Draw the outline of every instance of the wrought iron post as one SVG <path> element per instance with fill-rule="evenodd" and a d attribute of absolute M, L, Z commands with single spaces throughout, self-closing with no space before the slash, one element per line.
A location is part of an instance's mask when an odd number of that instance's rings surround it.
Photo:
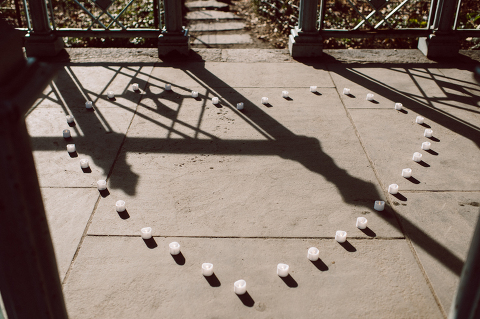
<path fill-rule="evenodd" d="M 58 54 L 64 47 L 63 39 L 54 35 L 50 26 L 48 17 L 48 13 L 45 0 L 28 0 L 31 14 L 32 24 L 32 30 L 26 35 L 25 42 L 25 47 L 27 56 L 32 57 L 54 56 Z"/>
<path fill-rule="evenodd" d="M 299 15 L 299 19 L 298 26 L 291 30 L 291 33 L 289 37 L 289 49 L 291 57 L 314 57 L 322 55 L 323 44 L 323 40 L 316 27 L 317 25 L 317 12 L 318 0 L 300 0 Z M 321 7 L 323 8 L 326 0 L 321 0 Z M 319 11 L 323 13 L 323 10 Z"/>
<path fill-rule="evenodd" d="M 467 258 L 463 268 L 457 292 L 455 294 L 448 318 L 451 319 L 472 319 L 479 318 L 480 314 L 480 235 L 480 217 L 479 217 L 475 231 L 472 240 Z"/>
<path fill-rule="evenodd" d="M 52 242 L 44 209 L 30 145 L 30 140 L 25 123 L 24 116 L 26 112 L 53 77 L 56 69 L 31 59 L 26 62 L 22 50 L 22 40 L 0 20 L 0 41 L 6 50 L 0 50 L 0 125 L 0 212 L 2 219 L 0 226 L 0 289 L 8 318 L 24 319 L 66 319 L 67 315 Z"/>
<path fill-rule="evenodd" d="M 188 29 L 182 26 L 182 5 L 181 0 L 164 0 L 164 21 L 165 19 L 164 27 L 158 41 L 158 51 L 159 57 L 166 56 L 176 52 L 177 53 L 183 55 L 188 55 L 190 47 Z"/>
<path fill-rule="evenodd" d="M 457 0 L 438 0 L 435 12 L 433 26 L 434 30 L 432 34 L 427 37 L 420 37 L 418 43 L 418 49 L 428 57 L 432 58 L 451 57 L 457 55 L 460 48 L 459 39 L 455 36 L 453 28 L 455 19 Z"/>

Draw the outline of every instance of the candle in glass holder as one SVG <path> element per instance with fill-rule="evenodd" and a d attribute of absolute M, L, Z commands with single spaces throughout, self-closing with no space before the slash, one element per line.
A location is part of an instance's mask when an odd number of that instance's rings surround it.
<path fill-rule="evenodd" d="M 383 211 L 385 207 L 385 202 L 383 201 L 377 200 L 379 201 L 375 201 L 374 205 L 374 209 L 378 211 Z"/>
<path fill-rule="evenodd" d="M 85 104 L 86 109 L 92 109 L 93 107 L 93 102 L 91 101 L 86 101 Z"/>
<path fill-rule="evenodd" d="M 402 110 L 403 106 L 403 104 L 401 103 L 395 103 L 395 108 L 394 106 L 395 110 Z"/>
<path fill-rule="evenodd" d="M 67 144 L 67 152 L 72 153 L 74 153 L 76 150 L 75 144 Z"/>
<path fill-rule="evenodd" d="M 70 115 L 67 115 L 66 118 L 68 124 L 69 122 L 69 124 L 74 122 L 74 116 Z"/>
<path fill-rule="evenodd" d="M 265 105 L 268 104 L 268 98 L 266 97 L 262 97 L 261 102 L 261 103 Z"/>
<path fill-rule="evenodd" d="M 132 86 L 132 90 L 135 91 L 139 91 L 139 84 L 135 83 L 133 83 Z"/>
<path fill-rule="evenodd" d="M 119 212 L 124 212 L 126 209 L 126 205 L 125 201 L 121 200 L 119 200 L 118 202 L 117 200 L 115 207 L 116 205 L 116 211 Z"/>
<path fill-rule="evenodd" d="M 421 116 L 417 116 L 416 119 L 416 123 L 419 124 L 423 124 L 424 122 L 424 118 Z"/>
<path fill-rule="evenodd" d="M 107 96 L 109 99 L 113 99 L 115 96 L 114 97 L 114 92 L 112 91 L 107 91 Z"/>
<path fill-rule="evenodd" d="M 317 92 L 317 86 L 310 86 L 310 92 L 314 93 Z"/>
<path fill-rule="evenodd" d="M 167 83 L 165 85 L 165 90 L 170 91 L 171 91 L 171 84 Z"/>
<path fill-rule="evenodd" d="M 339 231 L 341 230 L 337 231 L 336 230 L 335 239 L 336 241 L 340 243 L 344 243 L 345 242 L 347 237 L 347 233 L 344 231 Z"/>
<path fill-rule="evenodd" d="M 427 137 L 432 137 L 433 133 L 433 130 L 429 129 L 425 129 L 424 136 Z"/>
<path fill-rule="evenodd" d="M 287 91 L 282 91 L 282 97 L 284 98 L 288 98 L 289 96 L 289 92 Z"/>
<path fill-rule="evenodd" d="M 289 273 L 289 265 L 281 263 L 280 262 L 277 266 L 277 275 L 281 277 L 287 277 Z"/>
<path fill-rule="evenodd" d="M 247 289 L 246 282 L 245 280 L 239 280 L 234 283 L 234 291 L 237 295 L 241 295 L 245 294 Z"/>
<path fill-rule="evenodd" d="M 369 101 L 373 101 L 374 99 L 374 94 L 370 93 L 368 93 L 366 97 L 366 100 Z"/>
<path fill-rule="evenodd" d="M 356 227 L 360 229 L 365 229 L 367 228 L 367 224 L 368 222 L 366 218 L 364 217 L 358 217 L 356 223 Z"/>
<path fill-rule="evenodd" d="M 64 130 L 63 131 L 63 137 L 66 139 L 71 137 L 70 130 L 66 129 Z"/>
<path fill-rule="evenodd" d="M 319 250 L 315 247 L 310 247 L 307 252 L 307 258 L 312 261 L 315 261 L 319 259 Z"/>
<path fill-rule="evenodd" d="M 202 266 L 202 273 L 205 277 L 212 276 L 214 271 L 213 268 L 213 264 L 209 263 L 203 263 Z"/>
<path fill-rule="evenodd" d="M 390 186 L 389 184 L 388 191 L 389 193 L 393 195 L 394 195 L 398 193 L 398 188 L 399 188 L 397 184 L 391 184 Z"/>
<path fill-rule="evenodd" d="M 150 227 L 146 227 L 141 229 L 141 235 L 142 239 L 148 240 L 148 239 L 152 238 L 152 228 Z"/>
<path fill-rule="evenodd" d="M 106 180 L 98 180 L 97 183 L 97 187 L 99 191 L 105 190 L 107 187 L 107 185 Z"/>
<path fill-rule="evenodd" d="M 217 97 L 213 97 L 212 99 L 212 103 L 215 105 L 217 105 L 219 102 L 219 98 Z"/>
<path fill-rule="evenodd" d="M 413 155 L 413 161 L 417 162 L 421 162 L 422 160 L 422 154 L 418 152 L 415 152 Z"/>
<path fill-rule="evenodd" d="M 405 178 L 410 178 L 412 175 L 412 169 L 408 168 L 406 168 L 402 170 L 402 174 L 401 175 Z"/>
<path fill-rule="evenodd" d="M 238 110 L 243 110 L 244 106 L 244 103 L 242 102 L 238 102 L 236 106 Z"/>
<path fill-rule="evenodd" d="M 197 98 L 198 96 L 198 92 L 196 91 L 192 91 L 191 94 L 192 98 Z"/>
<path fill-rule="evenodd" d="M 348 88 L 344 88 L 343 91 L 344 96 L 345 95 L 349 95 L 350 93 L 350 89 Z"/>
<path fill-rule="evenodd" d="M 430 142 L 423 142 L 421 146 L 421 149 L 424 150 L 430 150 L 431 144 Z"/>
<path fill-rule="evenodd" d="M 84 168 L 85 169 L 89 167 L 89 161 L 86 159 L 82 159 L 81 158 L 80 163 L 81 168 Z"/>
<path fill-rule="evenodd" d="M 170 254 L 173 255 L 178 255 L 180 252 L 180 244 L 177 242 L 171 242 L 169 245 Z"/>

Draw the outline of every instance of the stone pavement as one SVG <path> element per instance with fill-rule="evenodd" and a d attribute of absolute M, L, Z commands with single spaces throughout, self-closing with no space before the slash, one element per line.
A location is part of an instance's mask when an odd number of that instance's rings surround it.
<path fill-rule="evenodd" d="M 480 133 L 480 87 L 471 77 L 472 63 L 445 64 L 428 61 L 417 50 L 360 52 L 348 61 L 349 51 L 329 51 L 322 60 L 294 61 L 282 50 L 199 50 L 186 62 L 150 62 L 148 51 L 133 50 L 130 55 L 106 50 L 70 49 L 71 62 L 61 66 L 57 77 L 39 99 L 26 118 L 70 318 L 349 318 L 444 318 L 449 309 L 479 213 L 480 197 Z M 233 293 L 233 281 L 246 279 L 248 294 L 239 297 Z M 282 280 L 276 273 L 277 263 L 290 264 L 290 276 Z M 172 259 L 167 245 L 174 240 L 181 244 L 182 255 Z M 201 263 L 214 263 L 215 276 L 210 278 L 201 275 Z M 320 249 L 320 260 L 312 263 L 306 257 L 309 246 Z M 336 229 L 348 232 L 348 243 L 339 245 L 334 239 Z M 140 238 L 140 228 L 152 226 L 154 239 L 145 241 Z M 354 226 L 357 216 L 368 218 L 368 230 L 361 231 Z M 98 179 L 108 180 L 108 192 L 100 194 L 95 187 Z M 374 200 L 386 200 L 386 208 L 382 213 L 373 210 Z M 115 201 L 125 200 L 127 212 L 116 213 Z M 399 184 L 399 195 L 389 195 L 386 188 L 393 183 Z M 82 171 L 78 161 L 83 158 L 89 159 L 91 171 Z M 366 63 L 369 57 L 375 60 L 378 53 L 391 63 Z M 401 169 L 409 167 L 414 171 L 411 179 L 402 178 Z M 67 154 L 66 143 L 76 143 L 77 154 Z M 73 113 L 76 125 L 68 127 L 64 115 Z M 411 161 L 414 151 L 424 154 L 421 164 Z M 62 138 L 62 129 L 70 128 L 73 137 L 68 141 Z M 419 149 L 424 140 L 433 143 L 430 152 Z M 84 100 L 94 101 L 94 111 L 85 110 Z M 404 111 L 394 110 L 394 102 L 403 102 Z M 425 128 L 433 129 L 432 139 L 423 136 Z M 425 117 L 425 125 L 414 123 L 417 115 Z M 365 101 L 366 93 L 374 93 L 375 102 Z M 133 92 L 131 83 L 139 83 L 141 92 Z M 107 90 L 116 93 L 113 101 L 106 97 Z M 242 112 L 235 109 L 238 102 L 246 103 Z M 351 95 L 342 95 L 343 87 L 351 88 Z M 191 98 L 191 90 L 199 91 L 199 99 Z M 282 89 L 289 92 L 290 99 L 281 98 Z M 214 96 L 220 98 L 220 106 L 211 104 Z M 263 96 L 270 98 L 268 106 L 260 103 Z M 318 86 L 318 94 L 309 91 L 310 85 Z M 166 83 L 172 83 L 172 92 L 164 90 Z M 135 54 L 144 58 L 131 61 Z"/>

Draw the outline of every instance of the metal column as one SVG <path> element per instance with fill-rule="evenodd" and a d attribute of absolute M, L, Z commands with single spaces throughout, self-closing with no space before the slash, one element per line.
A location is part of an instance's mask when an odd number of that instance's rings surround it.
<path fill-rule="evenodd" d="M 0 40 L 5 49 L 0 51 L 0 134 L 0 212 L 1 216 L 0 231 L 0 289 L 7 314 L 9 319 L 66 319 L 67 315 L 52 242 L 44 209 L 30 145 L 30 140 L 25 123 L 24 116 L 26 112 L 53 77 L 55 70 L 51 67 L 31 60 L 27 62 L 23 56 L 21 39 L 16 37 L 16 33 L 0 21 Z"/>
<path fill-rule="evenodd" d="M 318 0 L 300 0 L 299 15 L 299 21 L 298 26 L 291 30 L 291 33 L 289 37 L 289 49 L 291 57 L 316 57 L 322 55 L 323 44 L 323 40 L 316 27 L 317 21 L 317 12 Z M 323 8 L 325 4 L 325 0 L 321 0 L 321 5 Z"/>
<path fill-rule="evenodd" d="M 457 55 L 460 48 L 459 39 L 455 36 L 453 31 L 456 11 L 457 4 L 458 0 L 438 0 L 437 3 L 433 25 L 434 31 L 432 34 L 427 37 L 420 37 L 418 43 L 418 49 L 429 58 L 435 58 L 452 57 Z"/>
<path fill-rule="evenodd" d="M 467 258 L 463 268 L 458 288 L 453 301 L 448 318 L 451 319 L 473 319 L 480 318 L 480 216 L 479 218 L 474 235 L 472 240 Z"/>
<path fill-rule="evenodd" d="M 48 13 L 45 0 L 30 0 L 28 1 L 30 9 L 32 24 L 32 30 L 25 36 L 25 48 L 28 57 L 37 57 L 54 56 L 58 54 L 64 47 L 63 39 L 58 37 L 53 34 L 49 22 Z"/>
<path fill-rule="evenodd" d="M 158 40 L 158 51 L 159 57 L 168 56 L 172 54 L 188 55 L 190 48 L 188 29 L 185 29 L 182 25 L 182 4 L 181 0 L 164 0 L 164 6 L 165 26 Z"/>

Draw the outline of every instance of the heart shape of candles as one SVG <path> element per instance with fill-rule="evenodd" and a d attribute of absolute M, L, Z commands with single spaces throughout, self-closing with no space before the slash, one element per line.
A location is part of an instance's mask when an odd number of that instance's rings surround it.
<path fill-rule="evenodd" d="M 209 263 L 203 263 L 202 266 L 202 274 L 207 277 L 213 275 L 213 264 Z"/>
<path fill-rule="evenodd" d="M 344 243 L 345 242 L 347 237 L 347 233 L 344 231 L 336 231 L 335 238 L 336 241 L 340 243 Z"/>

